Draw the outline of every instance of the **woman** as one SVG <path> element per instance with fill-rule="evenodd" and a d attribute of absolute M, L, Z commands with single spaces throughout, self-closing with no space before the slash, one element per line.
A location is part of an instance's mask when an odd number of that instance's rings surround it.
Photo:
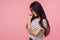
<path fill-rule="evenodd" d="M 46 35 L 47 37 L 50 32 L 50 28 L 49 23 L 47 19 L 44 11 L 40 3 L 36 1 L 33 2 L 33 4 L 32 2 L 30 6 L 31 14 L 29 14 L 29 16 L 28 23 L 26 27 L 29 34 L 29 40 L 43 40 L 43 34 L 46 38 Z"/>

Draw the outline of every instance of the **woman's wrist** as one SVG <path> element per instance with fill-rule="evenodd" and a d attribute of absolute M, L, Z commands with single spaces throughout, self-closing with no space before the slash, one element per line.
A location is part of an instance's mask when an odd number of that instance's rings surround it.
<path fill-rule="evenodd" d="M 31 23 L 31 19 L 28 19 L 28 23 Z"/>

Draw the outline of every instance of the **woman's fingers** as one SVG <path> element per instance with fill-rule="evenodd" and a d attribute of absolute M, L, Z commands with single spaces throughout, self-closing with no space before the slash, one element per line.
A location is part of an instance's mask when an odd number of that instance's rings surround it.
<path fill-rule="evenodd" d="M 29 14 L 29 16 L 33 16 L 33 14 Z"/>
<path fill-rule="evenodd" d="M 29 19 L 30 19 L 34 16 L 32 14 L 29 14 Z"/>

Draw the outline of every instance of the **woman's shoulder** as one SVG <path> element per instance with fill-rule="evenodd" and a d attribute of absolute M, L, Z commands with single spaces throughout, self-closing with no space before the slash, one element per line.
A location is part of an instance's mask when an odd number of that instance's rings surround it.
<path fill-rule="evenodd" d="M 47 23 L 47 20 L 45 19 L 44 18 L 42 22 L 45 24 Z"/>
<path fill-rule="evenodd" d="M 37 25 L 39 23 L 40 19 L 36 18 L 34 19 L 33 19 L 31 24 L 33 25 Z"/>
<path fill-rule="evenodd" d="M 42 22 L 45 28 L 46 26 L 47 28 L 47 20 L 45 19 L 44 18 Z"/>

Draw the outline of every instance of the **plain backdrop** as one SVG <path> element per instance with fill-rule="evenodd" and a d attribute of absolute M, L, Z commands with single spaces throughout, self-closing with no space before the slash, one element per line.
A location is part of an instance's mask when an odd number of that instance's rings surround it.
<path fill-rule="evenodd" d="M 30 12 L 30 11 L 29 7 L 32 2 L 36 0 L 0 0 L 0 40 L 28 40 L 29 39 L 28 34 L 26 29 L 26 25 L 28 21 L 28 15 Z M 45 40 L 60 40 L 60 0 L 37 0 L 35 1 L 39 1 L 41 4 L 46 14 L 47 18 L 49 21 L 50 26 L 51 30 L 50 35 L 47 37 L 42 38 Z"/>

